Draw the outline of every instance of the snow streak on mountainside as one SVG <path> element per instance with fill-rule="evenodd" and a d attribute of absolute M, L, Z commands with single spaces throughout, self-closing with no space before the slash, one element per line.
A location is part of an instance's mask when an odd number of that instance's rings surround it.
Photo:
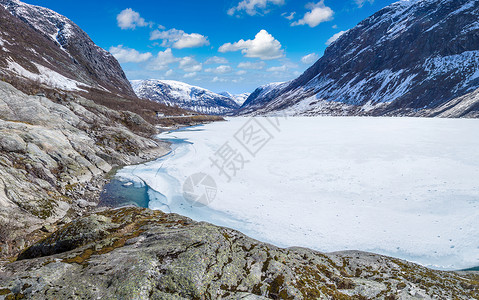
<path fill-rule="evenodd" d="M 136 97 L 124 73 L 119 64 L 111 54 L 94 44 L 87 34 L 69 19 L 49 9 L 24 3 L 17 0 L 0 0 L 0 73 L 6 76 L 14 76 L 55 88 L 74 91 L 92 88 L 124 96 Z"/>
<path fill-rule="evenodd" d="M 134 90 L 138 97 L 155 101 L 171 106 L 177 106 L 181 108 L 186 109 L 205 114 L 210 114 L 221 115 L 230 113 L 239 108 L 238 100 L 234 98 L 215 93 L 203 88 L 189 85 L 181 82 L 169 80 L 133 80 L 131 82 Z"/>
<path fill-rule="evenodd" d="M 242 113 L 250 113 L 261 107 L 255 114 L 265 114 L 281 110 L 289 114 L 316 115 L 326 114 L 339 115 L 364 114 L 379 115 L 414 115 L 423 110 L 431 111 L 456 98 L 476 90 L 479 86 L 479 0 L 423 0 L 407 1 L 403 0 L 393 4 L 383 9 L 348 31 L 326 49 L 324 56 L 320 59 L 300 77 L 286 84 L 278 86 L 265 94 L 252 94 L 241 109 Z M 471 116 L 471 107 L 465 107 L 453 116 Z"/>
<path fill-rule="evenodd" d="M 220 92 L 222 93 L 218 93 L 218 94 L 229 98 L 233 100 L 240 106 L 244 104 L 244 103 L 250 95 L 251 93 L 233 94 L 232 94 L 228 92 Z"/>

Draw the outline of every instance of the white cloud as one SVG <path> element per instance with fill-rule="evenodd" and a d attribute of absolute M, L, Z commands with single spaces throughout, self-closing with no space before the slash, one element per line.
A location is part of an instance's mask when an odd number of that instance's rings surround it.
<path fill-rule="evenodd" d="M 121 63 L 127 63 L 132 62 L 136 63 L 143 62 L 151 58 L 152 56 L 151 52 L 141 53 L 134 49 L 127 48 L 122 45 L 117 45 L 119 46 L 114 46 L 110 47 L 109 52 Z"/>
<path fill-rule="evenodd" d="M 198 72 L 202 70 L 202 64 L 196 61 L 194 58 L 190 57 L 182 57 L 180 61 L 179 66 L 183 71 L 191 73 L 196 72 Z"/>
<path fill-rule="evenodd" d="M 205 72 L 208 72 L 218 74 L 224 74 L 232 72 L 233 69 L 230 66 L 226 65 L 222 65 L 215 68 L 210 68 L 205 70 Z"/>
<path fill-rule="evenodd" d="M 187 73 L 193 73 L 202 71 L 203 65 L 190 56 L 184 57 L 176 57 L 174 56 L 171 48 L 169 48 L 164 51 L 160 51 L 155 58 L 151 62 L 148 66 L 149 69 L 158 71 L 161 70 L 169 70 L 165 74 L 165 76 L 172 76 L 175 72 L 169 68 L 169 65 L 175 63 L 179 63 L 178 66 L 180 69 Z M 189 75 L 192 76 L 192 74 Z"/>
<path fill-rule="evenodd" d="M 345 33 L 348 31 L 341 31 L 337 33 L 332 36 L 332 37 L 327 40 L 326 45 L 328 45 L 328 46 L 334 42 Z"/>
<path fill-rule="evenodd" d="M 205 64 L 227 64 L 228 62 L 228 60 L 227 59 L 222 57 L 221 57 L 216 56 L 208 58 L 205 62 Z"/>
<path fill-rule="evenodd" d="M 329 21 L 333 19 L 334 12 L 331 8 L 324 5 L 324 0 L 319 1 L 321 2 L 315 3 L 310 3 L 305 7 L 311 10 L 305 14 L 302 19 L 295 22 L 291 23 L 291 26 L 306 25 L 310 26 L 312 28 L 318 25 L 323 22 Z"/>
<path fill-rule="evenodd" d="M 360 9 L 366 2 L 367 2 L 371 4 L 375 3 L 374 2 L 374 0 L 355 0 L 355 2 Z"/>
<path fill-rule="evenodd" d="M 134 11 L 130 8 L 127 8 L 121 12 L 117 16 L 117 20 L 118 26 L 122 29 L 134 29 L 137 27 L 143 27 L 150 26 L 151 24 L 147 22 L 146 22 L 144 18 L 140 17 L 140 15 L 138 12 Z"/>
<path fill-rule="evenodd" d="M 233 43 L 227 43 L 223 45 L 219 48 L 219 52 L 223 53 L 237 51 L 241 50 L 242 54 L 246 57 L 257 58 L 264 60 L 268 60 L 280 58 L 284 56 L 284 50 L 280 49 L 282 48 L 281 43 L 265 30 L 261 30 L 257 35 L 256 33 L 255 39 L 251 40 L 241 40 L 232 44 Z"/>
<path fill-rule="evenodd" d="M 197 74 L 197 72 L 190 72 L 192 73 L 188 73 L 183 76 L 185 78 L 191 78 L 196 76 Z"/>
<path fill-rule="evenodd" d="M 235 73 L 238 75 L 244 75 L 248 72 L 245 70 L 240 70 Z"/>
<path fill-rule="evenodd" d="M 302 57 L 301 62 L 304 64 L 310 65 L 317 61 L 319 59 L 319 55 L 315 53 L 312 53 Z"/>
<path fill-rule="evenodd" d="M 281 16 L 282 16 L 288 20 L 291 20 L 289 21 L 293 20 L 296 14 L 296 12 L 286 13 L 287 12 L 281 14 Z"/>
<path fill-rule="evenodd" d="M 254 62 L 256 63 L 250 62 L 243 62 L 239 63 L 237 67 L 241 69 L 259 70 L 263 69 L 266 65 L 266 63 L 262 61 L 258 61 L 260 62 Z"/>
<path fill-rule="evenodd" d="M 157 55 L 155 59 L 150 63 L 148 67 L 153 70 L 164 70 L 168 69 L 169 64 L 175 63 L 181 60 L 180 58 L 175 58 L 170 47 L 164 51 L 160 51 Z"/>
<path fill-rule="evenodd" d="M 213 78 L 212 81 L 213 83 L 218 82 L 224 82 L 228 81 L 224 78 L 221 78 L 217 76 Z"/>
<path fill-rule="evenodd" d="M 173 47 L 178 49 L 189 48 L 193 48 L 205 46 L 210 44 L 209 43 L 208 38 L 200 34 L 196 33 L 191 33 L 193 34 L 184 34 L 179 40 L 174 43 Z"/>
<path fill-rule="evenodd" d="M 232 16 L 240 13 L 244 11 L 251 16 L 262 13 L 268 13 L 267 7 L 273 5 L 281 6 L 286 2 L 283 0 L 244 0 L 240 2 L 239 1 L 238 5 L 228 10 L 228 15 Z"/>
<path fill-rule="evenodd" d="M 161 46 L 166 47 L 172 47 L 177 49 L 190 48 L 195 48 L 205 46 L 210 44 L 208 38 L 198 33 L 193 33 L 189 34 L 184 32 L 185 31 L 172 28 L 174 29 L 166 30 L 157 29 L 150 33 L 150 40 L 163 40 Z"/>
<path fill-rule="evenodd" d="M 284 72 L 288 70 L 288 66 L 284 65 L 281 66 L 273 67 L 267 69 L 268 72 Z"/>

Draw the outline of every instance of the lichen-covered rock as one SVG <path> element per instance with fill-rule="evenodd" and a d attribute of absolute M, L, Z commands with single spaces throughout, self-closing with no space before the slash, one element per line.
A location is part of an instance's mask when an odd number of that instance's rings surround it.
<path fill-rule="evenodd" d="M 22 296 L 28 299 L 245 299 L 476 299 L 479 295 L 479 275 L 474 273 L 460 273 L 435 271 L 397 259 L 355 251 L 326 254 L 300 248 L 283 249 L 251 239 L 236 231 L 202 222 L 196 222 L 182 216 L 137 208 L 125 208 L 98 212 L 68 224 L 22 254 L 21 259 L 4 267 L 0 274 L 0 289 L 6 297 Z"/>

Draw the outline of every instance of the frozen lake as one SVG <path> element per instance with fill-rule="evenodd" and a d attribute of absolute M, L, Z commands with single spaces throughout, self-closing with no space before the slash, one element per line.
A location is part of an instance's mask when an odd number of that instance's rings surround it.
<path fill-rule="evenodd" d="M 150 208 L 178 213 L 195 219 L 237 229 L 254 238 L 283 247 L 300 246 L 326 252 L 355 249 L 398 257 L 440 269 L 458 269 L 479 266 L 479 120 L 452 119 L 323 117 L 309 118 L 253 118 L 234 118 L 226 121 L 160 135 L 175 142 L 173 150 L 168 156 L 144 165 L 128 167 L 119 172 L 118 176 L 137 182 L 143 181 L 149 186 Z M 200 202 L 208 202 L 206 206 L 197 205 L 191 201 L 195 195 L 202 196 Z M 206 179 L 201 182 L 186 181 L 189 176 L 198 173 L 193 179 Z M 186 202 L 184 196 L 184 187 L 188 193 Z"/>

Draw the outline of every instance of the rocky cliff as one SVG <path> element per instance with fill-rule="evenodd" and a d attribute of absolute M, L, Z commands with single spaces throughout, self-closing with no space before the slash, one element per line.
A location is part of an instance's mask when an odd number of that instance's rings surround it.
<path fill-rule="evenodd" d="M 97 184 L 92 180 L 100 178 L 115 166 L 138 163 L 158 157 L 168 151 L 168 146 L 143 136 L 145 132 L 155 132 L 155 128 L 135 113 L 112 110 L 76 95 L 68 95 L 62 100 L 53 101 L 42 96 L 28 96 L 6 83 L 0 81 L 0 206 L 0 229 L 3 233 L 1 240 L 3 254 L 8 255 L 25 246 L 25 235 L 47 224 L 52 224 L 63 218 L 74 217 L 80 200 L 98 201 L 97 197 L 102 184 Z M 134 128 L 142 128 L 136 134 Z"/>
<path fill-rule="evenodd" d="M 284 85 L 280 85 L 265 95 L 251 95 L 242 108 L 242 112 L 251 112 L 250 107 L 261 106 L 260 110 L 252 114 L 264 114 L 280 111 L 293 115 L 415 115 L 423 110 L 434 110 L 458 98 L 479 88 L 479 28 L 477 20 L 479 13 L 479 2 L 474 0 L 402 0 L 381 10 L 349 30 L 327 48 L 323 56 L 300 77 Z M 468 107 L 465 102 L 463 108 L 450 115 L 456 117 L 472 116 L 473 111 L 477 112 L 477 106 Z"/>
<path fill-rule="evenodd" d="M 352 252 L 326 254 L 298 248 L 282 249 L 249 238 L 236 231 L 190 220 L 177 215 L 136 208 L 95 210 L 105 175 L 116 166 L 144 162 L 166 153 L 168 146 L 151 138 L 156 131 L 155 124 L 166 119 L 173 124 L 207 119 L 169 118 L 169 115 L 182 115 L 187 112 L 147 101 L 138 101 L 128 84 L 124 86 L 124 75 L 113 58 L 92 44 L 76 26 L 65 18 L 49 10 L 27 5 L 17 1 L 0 0 L 0 70 L 4 79 L 0 83 L 0 284 L 0 299 L 217 299 L 419 299 L 473 299 L 479 297 L 479 276 L 472 272 L 438 272 L 396 259 L 366 253 Z M 451 108 L 461 109 L 462 100 L 436 112 L 443 113 Z M 476 92 L 463 98 L 475 106 Z M 271 89 L 265 88 L 262 96 Z M 165 119 L 156 118 L 160 113 Z"/>

